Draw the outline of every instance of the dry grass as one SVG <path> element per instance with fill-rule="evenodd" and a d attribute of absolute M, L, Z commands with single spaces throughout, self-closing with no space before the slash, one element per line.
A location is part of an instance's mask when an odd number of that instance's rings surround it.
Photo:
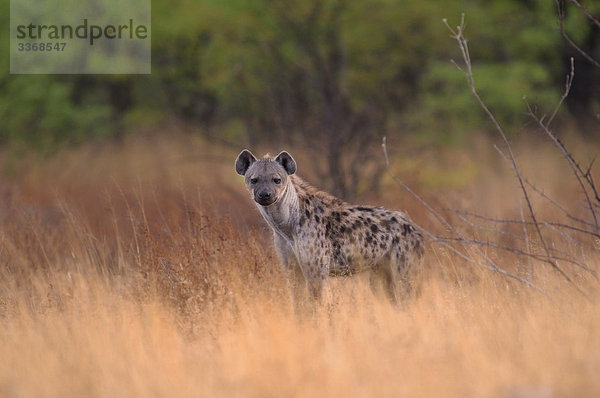
<path fill-rule="evenodd" d="M 546 267 L 536 265 L 536 282 L 548 290 L 553 300 L 497 275 L 467 265 L 440 249 L 432 249 L 428 259 L 428 276 L 421 296 L 398 310 L 370 292 L 364 278 L 333 280 L 328 287 L 325 302 L 313 316 L 296 317 L 286 285 L 278 271 L 268 235 L 232 169 L 235 152 L 183 138 L 167 142 L 139 140 L 116 148 L 82 148 L 41 162 L 31 159 L 9 165 L 12 176 L 2 180 L 3 205 L 0 214 L 0 396 L 16 397 L 63 396 L 307 396 L 589 397 L 600 395 L 600 312 L 598 284 L 583 274 L 579 279 L 592 298 L 585 299 Z M 518 209 L 508 203 L 506 192 L 514 192 L 509 174 L 497 171 L 498 164 L 478 163 L 489 157 L 479 149 L 457 164 L 479 169 L 468 173 L 471 183 L 443 189 L 456 205 L 513 215 Z M 574 190 L 556 181 L 568 178 L 554 158 L 537 147 L 524 146 L 523 153 L 532 155 L 532 168 L 542 162 L 556 173 L 548 188 L 568 199 Z M 407 205 L 416 220 L 426 224 L 427 216 L 398 188 L 389 185 L 379 203 Z M 427 195 L 434 202 L 445 203 L 433 186 Z M 507 257 L 503 265 L 516 268 Z"/>

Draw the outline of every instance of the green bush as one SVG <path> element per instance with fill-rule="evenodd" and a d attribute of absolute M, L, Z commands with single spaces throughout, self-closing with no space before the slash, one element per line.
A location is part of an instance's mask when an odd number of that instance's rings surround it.
<path fill-rule="evenodd" d="M 152 74 L 136 76 L 38 76 L 8 75 L 8 62 L 0 63 L 0 141 L 5 144 L 17 142 L 41 148 L 121 135 L 140 126 L 174 118 L 207 128 L 202 131 L 225 131 L 229 139 L 285 141 L 324 130 L 341 131 L 352 121 L 367 135 L 382 128 L 390 118 L 402 121 L 400 129 L 437 140 L 469 135 L 473 130 L 492 129 L 471 96 L 463 75 L 449 61 L 461 57 L 441 18 L 457 23 L 464 11 L 476 82 L 481 95 L 509 133 L 525 123 L 523 96 L 546 112 L 555 104 L 562 89 L 568 49 L 558 31 L 554 2 L 543 0 L 490 2 L 486 0 L 465 0 L 457 2 L 410 0 L 314 0 L 298 1 L 268 0 L 155 0 L 152 4 Z M 566 26 L 574 40 L 585 42 L 593 29 L 581 13 L 571 7 Z M 9 0 L 0 0 L 0 26 L 9 25 Z M 8 28 L 0 30 L 0 51 L 8 55 Z M 344 140 L 353 140 L 351 133 Z"/>
<path fill-rule="evenodd" d="M 95 104 L 91 106 L 79 106 L 73 103 L 69 84 L 49 76 L 12 76 L 3 86 L 0 96 L 0 118 L 3 122 L 0 139 L 4 143 L 16 143 L 25 144 L 40 149 L 50 149 L 65 143 L 77 143 L 87 139 L 103 137 L 111 134 L 112 125 L 110 121 L 110 112 L 107 104 Z"/>

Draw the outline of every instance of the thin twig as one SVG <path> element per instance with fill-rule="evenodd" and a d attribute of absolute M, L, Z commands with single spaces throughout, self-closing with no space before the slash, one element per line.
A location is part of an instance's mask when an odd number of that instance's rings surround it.
<path fill-rule="evenodd" d="M 536 243 L 517 235 L 503 231 L 494 228 L 484 227 L 476 224 L 467 219 L 465 216 L 459 215 L 459 218 L 468 224 L 480 229 L 482 229 L 515 238 L 520 241 L 524 241 L 528 252 L 531 252 L 531 246 L 540 247 Z M 547 228 L 553 231 L 563 238 L 571 243 L 593 250 L 598 249 L 591 244 L 583 242 L 573 237 L 567 233 L 550 224 L 547 222 L 542 222 L 542 226 Z M 573 256 L 567 254 L 563 251 L 554 248 L 550 248 L 551 252 L 565 255 L 569 258 L 571 262 L 577 262 L 578 266 L 584 269 L 591 274 L 597 279 L 597 275 L 596 271 L 591 269 L 584 264 L 580 262 Z M 526 227 L 533 224 L 524 220 L 499 220 L 495 222 L 502 223 L 521 225 L 526 233 Z M 460 213 L 460 211 L 456 211 L 455 212 Z M 484 218 L 486 217 L 480 216 L 480 217 Z"/>
<path fill-rule="evenodd" d="M 561 97 L 552 114 L 548 120 L 545 124 L 548 129 L 551 124 L 563 103 L 569 94 L 573 82 L 574 76 L 574 59 L 572 56 L 570 59 L 571 66 L 570 73 L 566 76 L 565 89 Z"/>
<path fill-rule="evenodd" d="M 468 225 L 481 231 L 488 232 L 493 234 L 502 235 L 511 238 L 520 240 L 523 238 L 516 234 L 494 228 L 487 226 L 480 225 L 473 222 L 463 215 L 460 214 L 460 211 L 453 211 L 458 214 L 459 219 Z"/>
<path fill-rule="evenodd" d="M 431 233 L 424 228 L 417 225 L 419 230 L 434 242 L 438 243 L 455 253 L 467 261 L 520 282 L 529 287 L 539 292 L 549 299 L 552 299 L 543 289 L 528 280 L 503 269 L 500 267 L 482 251 L 479 247 L 475 246 L 474 249 L 477 253 L 487 264 L 482 264 L 474 260 L 448 244 L 449 239 L 437 236 Z M 382 138 L 382 148 L 386 165 L 386 171 L 391 178 L 413 196 L 422 205 L 442 223 L 448 230 L 456 236 L 455 241 L 459 243 L 465 244 L 470 241 L 467 239 L 448 222 L 445 218 L 408 186 L 395 175 L 391 172 L 389 159 L 387 151 L 386 137 Z"/>
<path fill-rule="evenodd" d="M 518 220 L 510 219 L 501 219 L 485 216 L 478 214 L 470 212 L 454 209 L 451 210 L 454 212 L 468 216 L 481 219 L 487 221 L 498 223 L 515 224 L 520 224 L 524 223 L 527 225 L 533 225 L 533 222 L 527 221 Z M 558 222 L 552 222 L 545 221 L 540 224 L 551 227 L 567 229 L 594 237 L 600 239 L 600 234 L 571 225 Z"/>
<path fill-rule="evenodd" d="M 502 245 L 497 243 L 475 239 L 467 239 L 444 237 L 437 237 L 438 241 L 455 242 L 468 245 L 472 245 L 490 247 L 517 255 L 534 259 L 544 262 L 548 262 L 545 256 L 537 254 L 509 246 Z M 589 273 L 598 281 L 598 278 L 596 273 L 583 264 L 571 258 L 562 256 L 553 256 L 553 260 L 569 263 L 582 269 Z"/>
<path fill-rule="evenodd" d="M 594 224 L 586 221 L 570 214 L 568 210 L 552 198 L 544 193 L 541 189 L 537 188 L 537 186 L 531 182 L 525 177 L 523 177 L 524 182 L 537 194 L 562 212 L 563 212 L 566 217 L 573 221 L 589 227 L 594 227 Z M 510 160 L 508 158 L 501 149 L 494 145 L 494 148 L 505 161 L 510 164 Z"/>
<path fill-rule="evenodd" d="M 599 230 L 598 220 L 595 209 L 592 203 L 588 190 L 581 177 L 585 179 L 586 174 L 579 165 L 563 143 L 557 138 L 533 111 L 529 103 L 525 100 L 529 115 L 533 119 L 560 150 L 567 161 L 571 169 L 577 180 L 584 195 L 589 209 L 593 219 L 596 231 Z M 592 193 L 598 196 L 597 191 Z M 568 86 L 566 91 L 568 92 Z"/>
<path fill-rule="evenodd" d="M 576 0 L 569 0 L 578 7 L 588 18 L 591 22 L 600 28 L 600 21 L 593 16 L 589 10 L 584 7 Z"/>
<path fill-rule="evenodd" d="M 590 273 L 596 278 L 596 273 L 585 265 L 581 263 L 574 257 L 554 248 L 550 247 L 550 252 L 555 253 L 552 257 L 556 260 L 562 260 L 578 266 Z M 466 223 L 478 229 L 489 231 L 493 233 L 500 234 L 511 237 L 520 241 L 525 240 L 521 236 L 492 228 L 480 226 L 472 222 L 464 217 L 459 215 L 459 218 Z M 523 250 L 517 253 L 535 259 L 544 259 L 537 255 L 536 255 L 531 252 L 530 245 L 528 245 L 527 250 Z M 502 246 L 497 248 L 507 251 L 511 251 Z M 562 236 L 561 231 L 555 231 Z M 527 224 L 521 225 L 525 228 Z M 488 243 L 484 246 L 490 246 Z M 539 244 L 534 246 L 539 247 Z M 561 254 L 567 257 L 560 256 Z M 518 220 L 517 223 L 521 223 Z"/>
<path fill-rule="evenodd" d="M 522 202 L 520 201 L 519 200 L 519 205 L 520 215 L 522 223 L 523 236 L 525 241 L 525 244 L 527 251 L 531 251 L 531 247 L 527 230 L 527 225 L 525 224 L 525 220 L 524 218 Z M 527 273 L 530 279 L 533 277 L 533 267 L 531 259 L 531 257 L 527 257 L 528 267 L 528 271 Z"/>
<path fill-rule="evenodd" d="M 465 25 L 464 20 L 464 14 L 461 15 L 461 23 L 456 30 L 452 29 L 445 18 L 443 21 L 452 34 L 452 36 L 457 42 L 462 55 L 466 70 L 465 74 L 467 82 L 472 94 L 478 103 L 490 120 L 499 134 L 506 147 L 508 153 L 512 168 L 518 180 L 531 218 L 533 222 L 539 239 L 546 254 L 546 258 L 545 262 L 555 269 L 566 280 L 573 285 L 579 290 L 570 277 L 553 259 L 538 223 L 535 212 L 532 205 L 519 168 L 518 167 L 510 144 L 501 126 L 493 114 L 480 97 L 476 89 L 471 64 L 467 41 L 463 34 Z"/>
<path fill-rule="evenodd" d="M 534 224 L 523 219 L 519 220 L 509 219 L 498 219 L 456 209 L 448 209 L 457 214 L 462 221 L 474 228 L 488 232 L 506 236 L 524 242 L 530 251 L 530 246 L 540 247 L 535 242 L 531 242 L 528 238 L 515 234 L 494 228 L 477 224 L 466 218 L 471 217 L 500 224 L 506 224 L 521 225 L 524 230 L 524 234 L 527 235 L 526 227 Z M 572 228 L 568 225 L 557 223 L 552 223 L 543 221 L 539 224 L 555 232 L 564 239 L 581 246 L 584 246 L 595 251 L 596 247 L 590 244 L 586 243 L 574 238 L 565 232 L 560 230 L 557 225 L 568 229 Z M 563 251 L 550 247 L 549 250 L 553 253 L 568 255 Z M 596 275 L 595 271 L 592 270 L 580 263 L 578 264 L 589 272 Z M 574 257 L 569 255 L 568 258 L 573 262 L 577 261 Z M 576 228 L 574 232 L 578 232 Z M 522 210 L 521 217 L 523 217 Z"/>
<path fill-rule="evenodd" d="M 561 34 L 566 41 L 578 52 L 587 60 L 594 65 L 600 69 L 600 63 L 593 58 L 586 52 L 579 47 L 570 37 L 565 31 L 564 22 L 565 17 L 564 0 L 554 0 L 557 6 L 557 10 L 559 25 L 559 29 Z M 599 22 L 597 20 L 593 19 L 595 22 Z"/>

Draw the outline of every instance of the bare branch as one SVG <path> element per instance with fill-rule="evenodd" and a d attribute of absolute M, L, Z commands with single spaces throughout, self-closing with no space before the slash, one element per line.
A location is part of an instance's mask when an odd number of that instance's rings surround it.
<path fill-rule="evenodd" d="M 527 179 L 528 178 L 523 177 L 524 182 L 537 194 L 541 197 L 546 200 L 555 207 L 563 213 L 566 217 L 575 222 L 589 227 L 594 227 L 594 224 L 586 221 L 577 217 L 572 215 L 571 213 L 555 200 L 547 195 L 540 189 L 534 184 Z M 494 148 L 507 163 L 511 163 L 507 156 L 503 153 L 501 149 L 494 145 Z"/>
<path fill-rule="evenodd" d="M 494 228 L 486 227 L 473 223 L 461 214 L 499 223 L 512 224 L 519 224 L 523 227 L 526 237 L 525 242 L 526 246 L 526 250 L 522 250 L 510 247 L 500 246 L 487 242 L 482 246 L 490 246 L 524 256 L 528 257 L 528 261 L 531 266 L 531 259 L 535 259 L 545 261 L 544 257 L 531 252 L 531 246 L 540 247 L 534 242 L 529 242 L 526 231 L 526 227 L 534 224 L 532 222 L 513 220 L 494 219 L 458 210 L 452 210 L 458 214 L 460 219 L 472 227 L 486 231 L 511 237 L 520 241 L 525 240 L 522 237 L 508 232 L 499 230 Z M 598 280 L 596 271 L 583 264 L 574 257 L 554 248 L 548 248 L 553 254 L 554 261 L 564 261 L 577 266 L 582 269 L 591 274 L 594 278 Z M 562 237 L 570 241 L 595 249 L 595 248 L 582 242 L 578 241 L 567 234 L 544 222 L 541 225 L 552 229 Z M 469 243 L 478 244 L 481 240 L 473 240 Z"/>
<path fill-rule="evenodd" d="M 564 23 L 565 15 L 565 7 L 564 0 L 555 0 L 557 7 L 558 18 L 559 24 L 559 29 L 561 34 L 566 41 L 578 52 L 587 60 L 595 66 L 600 68 L 600 63 L 593 58 L 576 44 L 565 31 Z M 578 5 L 580 5 L 572 0 L 570 1 Z M 592 18 L 595 23 L 599 21 Z"/>
<path fill-rule="evenodd" d="M 538 260 L 547 263 L 548 261 L 547 257 L 509 246 L 501 245 L 496 243 L 474 239 L 449 238 L 447 237 L 437 237 L 437 241 L 448 242 L 456 242 L 465 245 L 486 246 L 515 254 L 521 256 Z M 555 256 L 551 258 L 554 261 L 560 261 L 572 264 L 588 272 L 598 280 L 597 276 L 595 272 L 579 262 L 567 257 Z M 575 284 L 574 286 L 582 293 L 583 293 Z"/>
<path fill-rule="evenodd" d="M 519 200 L 519 205 L 520 215 L 522 223 L 523 237 L 524 237 L 526 250 L 529 251 L 531 250 L 531 247 L 527 230 L 527 225 L 525 224 L 525 220 L 524 218 L 522 202 L 520 201 Z M 531 259 L 531 257 L 527 257 L 528 264 L 527 273 L 529 275 L 529 279 L 533 277 L 533 265 Z"/>
<path fill-rule="evenodd" d="M 467 261 L 520 282 L 529 287 L 539 292 L 551 300 L 549 295 L 542 289 L 538 286 L 524 278 L 518 276 L 500 267 L 491 259 L 477 246 L 473 247 L 477 254 L 483 259 L 486 264 L 479 263 L 450 245 L 448 243 L 451 239 L 436 236 L 417 224 L 415 224 L 420 231 L 432 241 L 440 244 Z M 382 138 L 382 148 L 386 165 L 386 170 L 388 174 L 397 184 L 401 186 L 415 198 L 422 205 L 442 223 L 450 232 L 456 236 L 453 241 L 466 245 L 470 240 L 466 238 L 448 222 L 445 218 L 408 186 L 395 175 L 391 172 L 386 142 L 386 137 Z"/>
<path fill-rule="evenodd" d="M 600 21 L 594 17 L 591 13 L 576 0 L 569 0 L 574 4 L 587 16 L 590 21 L 598 27 L 600 28 Z"/>
<path fill-rule="evenodd" d="M 533 225 L 533 222 L 524 221 L 520 220 L 506 219 L 501 219 L 489 217 L 474 213 L 460 210 L 452 209 L 456 213 L 472 217 L 481 219 L 487 221 L 497 223 L 516 224 L 520 224 L 524 223 L 527 225 Z M 580 233 L 592 236 L 600 239 L 600 234 L 581 228 L 571 225 L 558 222 L 541 222 L 541 225 L 550 226 L 555 228 L 559 228 L 571 230 Z"/>
<path fill-rule="evenodd" d="M 586 179 L 586 174 L 565 146 L 548 128 L 534 113 L 529 103 L 525 101 L 528 111 L 528 113 L 531 117 L 560 150 L 570 166 L 573 173 L 576 178 L 585 197 L 589 209 L 594 222 L 595 231 L 599 231 L 598 219 L 588 191 L 588 189 L 582 180 L 582 177 Z M 592 185 L 592 192 L 598 199 L 598 193 Z"/>
<path fill-rule="evenodd" d="M 518 167 L 510 144 L 501 126 L 493 114 L 480 97 L 476 89 L 473 76 L 470 57 L 466 39 L 463 34 L 465 25 L 464 22 L 464 14 L 461 15 L 461 23 L 455 30 L 450 27 L 445 19 L 444 22 L 452 34 L 452 37 L 456 40 L 463 57 L 463 61 L 467 72 L 466 79 L 472 94 L 476 100 L 496 129 L 505 145 L 512 168 L 517 178 L 526 203 L 531 218 L 533 222 L 539 239 L 546 253 L 546 262 L 550 265 L 569 282 L 574 285 L 573 281 L 567 273 L 554 261 L 546 243 L 538 222 L 520 171 Z"/>
<path fill-rule="evenodd" d="M 570 91 L 574 77 L 574 58 L 572 57 L 570 58 L 571 68 L 570 73 L 566 76 L 565 89 L 561 97 L 552 114 L 548 120 L 545 124 L 546 128 L 549 128 L 550 125 L 558 112 L 564 101 L 567 97 Z"/>

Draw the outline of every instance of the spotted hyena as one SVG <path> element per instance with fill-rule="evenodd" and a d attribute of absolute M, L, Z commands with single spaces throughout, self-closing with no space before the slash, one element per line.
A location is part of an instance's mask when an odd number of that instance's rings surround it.
<path fill-rule="evenodd" d="M 309 291 L 314 298 L 320 299 L 325 279 L 329 276 L 345 276 L 368 270 L 372 271 L 372 282 L 381 279 L 393 302 L 411 291 L 413 271 L 418 271 L 424 252 L 423 237 L 406 213 L 373 206 L 355 206 L 311 186 L 296 175 L 297 165 L 291 155 L 284 151 L 274 158 L 267 156 L 257 160 L 249 150 L 243 150 L 235 161 L 236 172 L 245 177 L 245 183 L 261 214 L 273 230 L 275 247 L 284 268 L 305 280 Z"/>

